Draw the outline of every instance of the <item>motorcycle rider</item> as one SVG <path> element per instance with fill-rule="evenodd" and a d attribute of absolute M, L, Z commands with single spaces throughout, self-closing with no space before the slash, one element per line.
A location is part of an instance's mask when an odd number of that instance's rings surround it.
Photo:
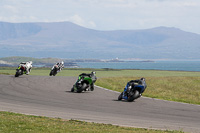
<path fill-rule="evenodd" d="M 63 62 L 59 62 L 54 65 L 57 65 L 58 67 L 58 72 L 60 72 L 64 67 L 64 62 L 62 61 Z"/>
<path fill-rule="evenodd" d="M 123 93 L 123 97 L 126 99 L 128 99 L 127 95 L 131 88 L 133 88 L 135 85 L 135 83 L 139 84 L 143 86 L 144 86 L 144 90 L 140 93 L 140 97 L 144 91 L 145 90 L 147 86 L 146 83 L 145 78 L 143 78 L 136 80 L 132 80 L 128 82 L 124 89 Z"/>
<path fill-rule="evenodd" d="M 93 82 L 92 83 L 90 87 L 90 90 L 93 91 L 94 89 L 94 83 L 95 83 L 97 79 L 96 74 L 96 72 L 92 71 L 90 75 L 90 77 L 91 77 Z"/>
<path fill-rule="evenodd" d="M 97 80 L 96 73 L 97 72 L 93 71 L 89 74 L 83 73 L 78 76 L 86 76 L 91 77 L 92 81 L 91 85 L 90 86 L 90 90 L 93 91 L 94 89 L 94 84 L 96 81 Z"/>
<path fill-rule="evenodd" d="M 19 65 L 19 67 L 22 66 L 26 69 L 26 75 L 30 75 L 29 74 L 32 68 L 32 61 L 27 61 L 29 62 L 21 62 Z"/>

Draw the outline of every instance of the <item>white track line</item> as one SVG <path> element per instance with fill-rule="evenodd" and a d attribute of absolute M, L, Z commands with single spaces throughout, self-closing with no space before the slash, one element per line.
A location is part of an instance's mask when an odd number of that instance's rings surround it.
<path fill-rule="evenodd" d="M 200 105 L 192 104 L 180 102 L 171 101 L 158 99 L 147 97 L 142 96 L 142 98 L 150 99 L 162 101 L 165 101 L 173 103 L 185 104 L 186 105 L 199 106 L 200 108 Z M 109 91 L 120 94 L 122 92 L 119 92 L 108 89 L 95 85 L 95 87 L 97 87 L 104 90 Z"/>
<path fill-rule="evenodd" d="M 116 93 L 121 93 L 119 92 L 108 89 L 95 85 L 95 87 L 97 87 L 104 90 L 110 91 Z"/>

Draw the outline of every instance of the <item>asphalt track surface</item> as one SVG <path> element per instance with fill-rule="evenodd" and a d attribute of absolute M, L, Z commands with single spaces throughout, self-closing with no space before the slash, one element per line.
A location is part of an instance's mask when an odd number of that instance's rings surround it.
<path fill-rule="evenodd" d="M 72 85 L 76 82 L 77 77 L 63 77 L 57 76 L 53 77 L 47 76 L 37 76 L 25 75 L 16 78 L 11 75 L 0 75 L 0 111 L 9 111 L 19 113 L 51 117 L 56 117 L 66 119 L 73 119 L 86 121 L 91 122 L 103 123 L 117 125 L 133 127 L 151 128 L 156 129 L 179 130 L 189 132 L 200 133 L 200 106 L 175 102 L 172 102 L 142 97 L 134 101 L 135 102 L 118 101 L 117 100 L 119 93 L 112 91 L 107 90 L 96 86 L 94 90 L 89 92 L 79 93 L 74 93 L 70 92 Z"/>

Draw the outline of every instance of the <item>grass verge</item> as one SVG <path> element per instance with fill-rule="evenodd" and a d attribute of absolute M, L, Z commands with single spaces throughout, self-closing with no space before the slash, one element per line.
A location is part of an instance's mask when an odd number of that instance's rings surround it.
<path fill-rule="evenodd" d="M 82 133 L 102 133 L 106 132 L 113 133 L 119 132 L 134 133 L 184 133 L 181 131 L 172 131 L 164 130 L 166 131 L 137 128 L 125 127 L 116 126 L 109 124 L 104 124 L 92 123 L 75 120 L 65 120 L 58 118 L 52 118 L 37 116 L 25 115 L 8 112 L 0 112 L 0 132 L 3 133 L 12 133 L 10 132 L 19 133 L 73 133 L 71 132 L 77 133 L 75 132 Z"/>
<path fill-rule="evenodd" d="M 193 104 L 200 104 L 200 77 L 191 77 L 187 76 L 189 77 L 146 77 L 147 88 L 143 94 L 143 96 L 160 99 L 172 101 L 183 102 Z M 117 91 L 122 92 L 124 88 L 128 81 L 141 78 L 142 77 L 109 77 L 107 78 L 101 78 L 97 80 L 96 85 L 109 89 Z"/>
<path fill-rule="evenodd" d="M 130 70 L 112 69 L 99 69 L 81 68 L 65 68 L 55 76 L 77 76 L 82 73 L 91 73 L 91 71 L 96 71 L 97 75 L 97 77 L 102 77 L 100 78 L 107 77 L 180 77 L 184 76 L 189 77 L 200 77 L 200 72 L 195 72 L 177 71 L 171 71 L 153 70 Z M 50 68 L 32 68 L 32 70 L 30 74 L 31 75 L 49 76 L 50 70 Z M 16 68 L 10 67 L 0 67 L 0 74 L 14 75 L 16 71 Z"/>

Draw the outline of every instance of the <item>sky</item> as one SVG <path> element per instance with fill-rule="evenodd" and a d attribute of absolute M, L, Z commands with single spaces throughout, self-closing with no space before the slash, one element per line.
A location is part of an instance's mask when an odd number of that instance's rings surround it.
<path fill-rule="evenodd" d="M 92 29 L 105 31 L 112 30 L 126 30 L 147 29 L 161 26 L 172 27 L 178 28 L 182 30 L 195 33 L 200 34 L 200 0 L 0 0 L 0 21 L 17 23 L 26 22 L 58 22 L 69 21 L 84 27 Z"/>

